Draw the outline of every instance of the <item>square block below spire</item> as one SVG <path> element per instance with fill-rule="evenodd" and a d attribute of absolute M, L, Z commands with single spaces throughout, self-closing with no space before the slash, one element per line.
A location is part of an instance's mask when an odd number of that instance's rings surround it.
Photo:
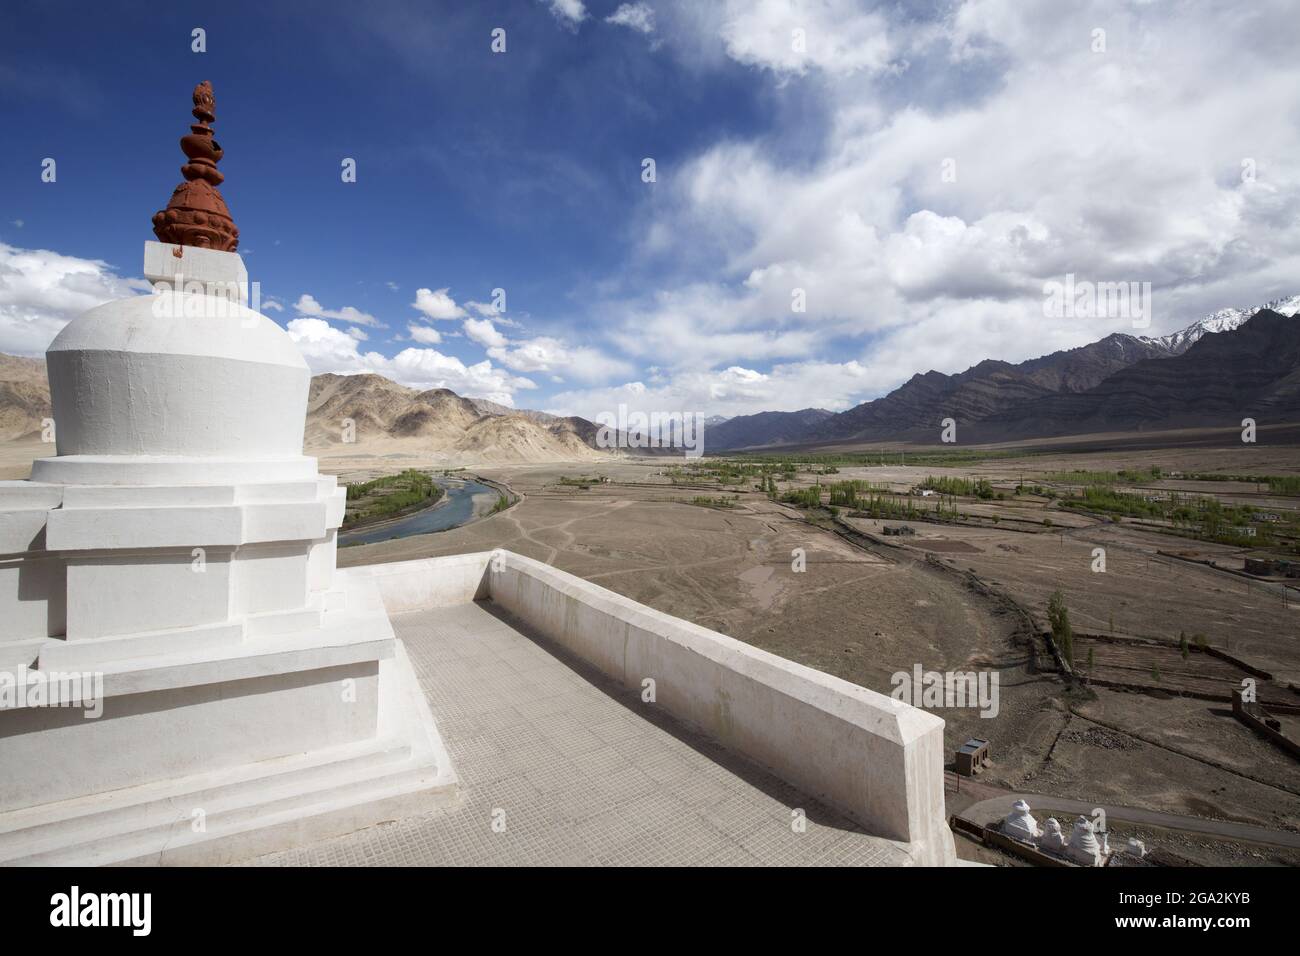
<path fill-rule="evenodd" d="M 247 269 L 238 253 L 150 241 L 144 243 L 144 275 L 155 287 L 184 291 L 195 283 L 201 283 L 206 294 L 224 298 L 240 304 L 247 304 L 249 300 L 249 286 Z"/>

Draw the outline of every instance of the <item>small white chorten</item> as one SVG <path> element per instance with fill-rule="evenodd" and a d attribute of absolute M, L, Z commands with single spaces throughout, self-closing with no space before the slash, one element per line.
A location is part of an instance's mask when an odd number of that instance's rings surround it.
<path fill-rule="evenodd" d="M 1015 802 L 1012 810 L 1003 821 L 1002 830 L 1004 834 L 1020 841 L 1032 844 L 1037 842 L 1042 834 L 1042 829 L 1031 813 L 1029 805 L 1023 799 Z"/>
<path fill-rule="evenodd" d="M 1105 856 L 1101 845 L 1097 839 L 1094 826 L 1085 816 L 1079 816 L 1074 824 L 1067 852 L 1068 856 L 1076 862 L 1086 866 L 1100 866 L 1104 862 Z"/>
<path fill-rule="evenodd" d="M 1058 853 L 1064 853 L 1066 849 L 1066 843 L 1059 820 L 1050 816 L 1045 823 L 1039 846 L 1043 849 Z"/>

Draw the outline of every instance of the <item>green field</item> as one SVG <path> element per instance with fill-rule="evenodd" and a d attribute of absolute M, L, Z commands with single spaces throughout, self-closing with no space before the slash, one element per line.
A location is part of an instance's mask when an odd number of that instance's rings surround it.
<path fill-rule="evenodd" d="M 421 471 L 409 469 L 396 475 L 382 477 L 367 482 L 347 484 L 347 507 L 342 528 L 347 529 L 362 522 L 393 515 L 407 510 L 430 505 L 438 501 L 443 492 L 430 475 Z"/>

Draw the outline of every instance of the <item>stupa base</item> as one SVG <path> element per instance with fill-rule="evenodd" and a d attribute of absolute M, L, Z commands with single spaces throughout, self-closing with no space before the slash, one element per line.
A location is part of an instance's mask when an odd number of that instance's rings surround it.
<path fill-rule="evenodd" d="M 17 770 L 0 783 L 0 865 L 214 864 L 228 862 L 351 831 L 455 800 L 457 779 L 413 671 L 370 582 L 338 572 L 347 607 L 325 613 L 320 628 L 207 652 L 116 660 L 95 671 L 102 682 L 92 715 L 86 707 L 23 706 L 22 699 L 0 709 L 0 764 Z M 39 671 L 27 671 L 28 680 L 40 680 Z"/>

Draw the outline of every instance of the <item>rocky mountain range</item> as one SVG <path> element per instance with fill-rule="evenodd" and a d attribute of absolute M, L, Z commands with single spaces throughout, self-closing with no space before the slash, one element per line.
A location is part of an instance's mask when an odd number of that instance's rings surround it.
<path fill-rule="evenodd" d="M 765 412 L 726 419 L 713 423 L 707 418 L 704 423 L 706 448 L 739 448 L 795 442 L 802 439 L 826 419 L 835 417 L 835 413 L 824 409 L 809 408 L 793 412 Z"/>
<path fill-rule="evenodd" d="M 1097 407 L 1069 397 L 1108 393 L 1101 387 L 1124 370 L 1138 369 L 1137 376 L 1119 380 L 1124 389 L 1142 388 L 1142 378 L 1149 375 L 1154 396 L 1165 376 L 1175 374 L 1181 365 L 1161 365 L 1184 356 L 1200 342 L 1248 327 L 1253 318 L 1266 312 L 1284 318 L 1300 311 L 1300 294 L 1251 309 L 1229 309 L 1211 314 L 1170 335 L 1153 338 L 1114 333 L 1094 343 L 1015 364 L 988 359 L 954 376 L 931 370 L 914 376 L 889 394 L 840 413 L 767 412 L 737 417 L 705 433 L 705 448 L 711 451 L 796 445 L 883 441 L 938 441 L 943 418 L 951 417 L 964 429 L 963 440 L 973 437 L 972 423 L 985 423 L 978 431 L 984 441 L 1011 437 L 1042 437 L 1130 428 L 1133 421 L 1159 421 L 1160 401 L 1152 400 L 1122 414 L 1104 401 Z M 1204 408 L 1193 393 L 1177 420 L 1191 423 L 1200 415 L 1217 414 L 1207 398 Z M 1249 368 L 1233 368 L 1230 373 L 1249 377 Z M 1038 415 L 1050 408 L 1051 419 Z M 1251 391 L 1243 380 L 1241 394 Z"/>
<path fill-rule="evenodd" d="M 517 409 L 484 399 L 472 398 L 467 398 L 475 407 L 481 415 L 507 416 L 516 415 L 525 417 L 542 424 L 549 424 L 559 420 L 560 416 L 540 411 L 524 409 Z"/>
<path fill-rule="evenodd" d="M 976 442 L 1158 428 L 1224 426 L 1238 428 L 1247 416 L 1261 424 L 1300 421 L 1300 321 L 1267 308 L 1230 331 L 1200 336 L 1177 357 L 1146 359 L 1118 371 L 1089 390 L 1056 394 L 997 412 L 976 423 L 969 437 Z"/>
<path fill-rule="evenodd" d="M 307 451 L 348 451 L 347 444 L 376 453 L 410 452 L 433 453 L 458 460 L 487 464 L 606 459 L 612 453 L 596 447 L 596 425 L 581 418 L 562 418 L 542 413 L 515 411 L 495 403 L 465 398 L 443 388 L 422 391 L 401 385 L 376 374 L 342 375 L 327 373 L 312 378 L 308 405 L 305 444 Z"/>

